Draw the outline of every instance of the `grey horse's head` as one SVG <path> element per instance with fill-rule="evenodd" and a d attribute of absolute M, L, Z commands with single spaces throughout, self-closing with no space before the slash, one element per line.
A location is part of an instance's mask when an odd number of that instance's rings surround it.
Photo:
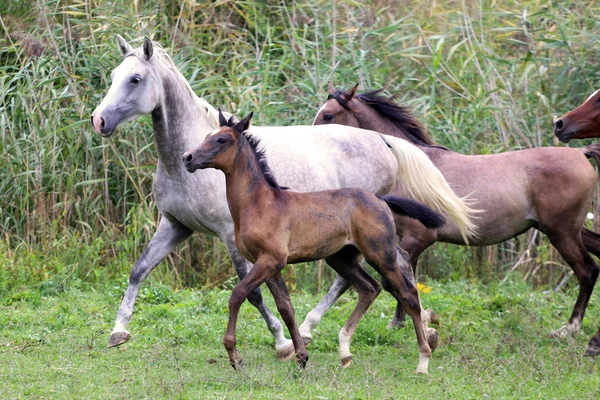
<path fill-rule="evenodd" d="M 95 131 L 104 137 L 108 137 L 112 135 L 116 127 L 120 123 L 126 122 L 139 116 L 151 113 L 156 107 L 163 92 L 161 84 L 161 79 L 153 60 L 154 46 L 151 40 L 146 37 L 141 48 L 134 49 L 118 34 L 117 41 L 123 60 L 119 66 L 112 71 L 111 75 L 112 83 L 108 92 L 100 104 L 91 115 L 91 120 Z"/>

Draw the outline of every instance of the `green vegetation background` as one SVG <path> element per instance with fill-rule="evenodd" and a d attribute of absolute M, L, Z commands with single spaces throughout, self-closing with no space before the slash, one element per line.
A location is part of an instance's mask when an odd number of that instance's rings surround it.
<path fill-rule="evenodd" d="M 413 398 L 419 389 L 425 397 L 599 398 L 597 366 L 580 358 L 589 336 L 596 331 L 598 295 L 594 295 L 580 337 L 564 343 L 548 339 L 548 333 L 566 321 L 575 298 L 576 282 L 562 259 L 541 235 L 531 232 L 500 245 L 474 249 L 437 244 L 421 258 L 419 281 L 430 280 L 431 292 L 423 294 L 425 306 L 433 306 L 442 315 L 441 344 L 431 364 L 432 379 L 413 376 L 416 354 L 412 328 L 394 332 L 384 329 L 395 304 L 382 294 L 354 337 L 355 366 L 343 372 L 338 369 L 336 333 L 355 301 L 347 296 L 324 320 L 310 349 L 309 369 L 301 375 L 292 364 L 278 364 L 272 357 L 272 339 L 255 309 L 245 305 L 240 320 L 240 341 L 249 366 L 245 374 L 229 371 L 221 345 L 228 290 L 236 281 L 228 256 L 218 239 L 197 234 L 154 271 L 142 292 L 132 324 L 133 340 L 123 349 L 110 352 L 104 348 L 130 270 L 154 231 L 158 215 L 150 191 L 156 156 L 149 117 L 124 124 L 109 141 L 94 134 L 88 118 L 108 89 L 110 72 L 120 61 L 114 38 L 117 33 L 138 45 L 145 34 L 164 45 L 199 97 L 239 115 L 254 110 L 258 123 L 266 125 L 309 124 L 326 96 L 327 81 L 348 88 L 359 82 L 361 90 L 382 88 L 413 108 L 438 143 L 467 154 L 485 154 L 538 146 L 558 145 L 552 135 L 551 120 L 583 102 L 599 83 L 600 5 L 595 1 L 348 0 L 252 1 L 168 1 L 10 0 L 0 5 L 0 398 L 57 397 L 232 397 Z M 303 318 L 332 279 L 332 273 L 319 262 L 285 269 L 299 318 Z"/>
<path fill-rule="evenodd" d="M 92 131 L 89 116 L 108 89 L 110 71 L 121 61 L 114 41 L 117 32 L 136 45 L 145 34 L 166 46 L 197 94 L 216 106 L 241 114 L 254 110 L 259 124 L 272 125 L 309 124 L 326 96 L 327 81 L 343 88 L 359 83 L 361 90 L 382 88 L 413 108 L 438 143 L 467 154 L 493 153 L 536 146 L 556 145 L 551 128 L 552 119 L 579 104 L 591 93 L 600 76 L 597 45 L 600 40 L 599 5 L 592 1 L 363 1 L 257 1 L 179 2 L 159 0 L 135 1 L 14 0 L 0 4 L 0 232 L 1 292 L 51 278 L 95 282 L 127 275 L 154 231 L 158 215 L 150 191 L 156 156 L 149 117 L 121 126 L 112 140 L 102 139 Z M 463 277 L 490 282 L 503 279 L 513 266 L 534 285 L 552 289 L 569 276 L 570 270 L 542 236 L 532 232 L 498 246 L 474 249 L 438 244 L 421 259 L 420 275 L 449 281 Z M 195 235 L 153 273 L 154 277 L 177 287 L 216 287 L 233 276 L 233 269 L 222 244 L 214 237 Z M 320 263 L 306 267 L 289 267 L 285 275 L 293 290 L 318 291 L 332 280 L 332 273 Z"/>

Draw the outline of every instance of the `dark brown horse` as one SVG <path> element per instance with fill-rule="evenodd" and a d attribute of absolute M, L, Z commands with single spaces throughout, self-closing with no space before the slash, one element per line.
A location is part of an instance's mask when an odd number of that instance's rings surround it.
<path fill-rule="evenodd" d="M 340 124 L 369 129 L 408 140 L 422 149 L 439 169 L 459 196 L 473 195 L 475 201 L 472 207 L 486 211 L 475 221 L 479 234 L 468 244 L 479 246 L 499 243 L 512 238 L 534 227 L 547 235 L 553 245 L 573 270 L 579 282 L 579 294 L 568 324 L 552 334 L 560 337 L 580 331 L 582 319 L 600 271 L 588 251 L 600 257 L 600 235 L 583 228 L 584 219 L 591 205 L 596 183 L 596 173 L 587 158 L 600 159 L 600 146 L 589 146 L 583 149 L 557 148 L 536 148 L 490 155 L 463 155 L 434 144 L 421 125 L 407 109 L 395 103 L 393 99 L 382 96 L 380 90 L 356 95 L 356 87 L 349 91 L 336 91 L 330 84 L 330 97 L 315 117 L 314 124 Z M 436 241 L 465 245 L 451 221 L 439 231 L 428 231 L 414 222 L 406 227 L 400 246 L 410 254 L 414 269 L 419 255 Z M 395 324 L 404 317 L 399 305 L 394 321 Z"/>
<path fill-rule="evenodd" d="M 432 228 L 443 227 L 444 217 L 413 201 L 392 196 L 377 197 L 369 192 L 354 188 L 307 193 L 288 191 L 280 187 L 270 172 L 263 152 L 258 149 L 258 139 L 247 134 L 252 113 L 239 123 L 233 122 L 233 116 L 227 121 L 221 112 L 219 118 L 221 128 L 208 135 L 199 147 L 183 155 L 184 166 L 190 173 L 200 169 L 215 168 L 225 172 L 227 201 L 234 221 L 236 244 L 240 251 L 254 266 L 245 278 L 234 288 L 229 301 L 230 314 L 224 342 L 232 367 L 237 368 L 241 362 L 236 347 L 236 327 L 238 311 L 250 292 L 266 281 L 275 299 L 277 307 L 292 336 L 298 362 L 302 368 L 309 357 L 295 321 L 294 313 L 281 272 L 286 264 L 302 262 L 324 258 L 331 267 L 356 287 L 360 299 L 350 318 L 340 332 L 340 356 L 343 366 L 348 366 L 352 359 L 349 347 L 352 335 L 358 323 L 380 291 L 380 285 L 359 266 L 358 259 L 360 254 L 387 280 L 390 291 L 405 308 L 413 319 L 418 343 L 419 361 L 417 372 L 426 373 L 431 352 L 437 341 L 437 332 L 423 324 L 421 305 L 417 289 L 411 280 L 412 274 L 404 276 L 399 266 L 396 232 L 392 213 L 413 217 Z"/>
<path fill-rule="evenodd" d="M 557 138 L 562 142 L 568 143 L 572 139 L 579 139 L 600 137 L 600 90 L 596 90 L 583 104 L 558 119 L 554 123 L 554 131 Z"/>

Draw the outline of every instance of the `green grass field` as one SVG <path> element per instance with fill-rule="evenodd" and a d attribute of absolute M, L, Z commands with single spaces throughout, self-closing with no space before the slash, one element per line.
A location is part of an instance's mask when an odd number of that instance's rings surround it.
<path fill-rule="evenodd" d="M 390 398 L 522 398 L 592 399 L 600 396 L 600 372 L 598 363 L 580 356 L 600 314 L 597 295 L 593 299 L 581 334 L 572 340 L 558 341 L 549 337 L 549 333 L 567 320 L 575 295 L 572 290 L 564 293 L 534 291 L 517 277 L 505 284 L 485 286 L 463 281 L 443 284 L 433 283 L 429 293 L 422 293 L 424 305 L 435 309 L 441 317 L 440 346 L 433 356 L 428 377 L 414 374 L 418 357 L 412 324 L 393 332 L 385 328 L 395 305 L 386 293 L 380 296 L 357 329 L 352 346 L 354 361 L 350 368 L 341 370 L 337 350 L 337 333 L 357 300 L 355 294 L 344 296 L 321 323 L 309 348 L 310 359 L 306 371 L 300 371 L 293 361 L 282 362 L 275 359 L 271 336 L 257 311 L 246 302 L 240 315 L 238 341 L 245 365 L 244 371 L 236 372 L 231 368 L 221 342 L 227 318 L 228 289 L 203 292 L 188 290 L 177 291 L 157 283 L 148 284 L 143 291 L 131 324 L 132 340 L 120 348 L 107 350 L 106 345 L 123 287 L 118 286 L 71 288 L 64 291 L 41 288 L 16 292 L 3 300 L 0 311 L 0 398 L 265 398 L 375 399 Z M 319 299 L 313 295 L 295 294 L 292 298 L 298 318 L 302 318 Z"/>

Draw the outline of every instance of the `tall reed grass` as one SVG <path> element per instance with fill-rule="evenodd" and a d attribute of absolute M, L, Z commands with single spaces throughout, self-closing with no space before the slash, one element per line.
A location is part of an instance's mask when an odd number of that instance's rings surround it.
<path fill-rule="evenodd" d="M 551 120 L 584 100 L 600 79 L 596 46 L 600 39 L 600 6 L 590 1 L 399 1 L 382 0 L 360 1 L 226 1 L 208 2 L 153 0 L 118 1 L 62 0 L 17 0 L 0 4 L 0 252 L 2 287 L 6 289 L 59 276 L 87 281 L 125 276 L 153 233 L 158 215 L 150 191 L 156 159 L 150 120 L 146 117 L 122 126 L 110 141 L 94 135 L 88 117 L 108 89 L 110 72 L 120 61 L 114 38 L 118 32 L 136 45 L 145 34 L 165 45 L 197 94 L 211 103 L 240 114 L 254 110 L 259 124 L 309 124 L 325 97 L 328 80 L 343 88 L 358 82 L 363 90 L 383 87 L 415 110 L 437 142 L 466 154 L 480 154 L 556 144 L 552 137 Z M 536 285 L 555 287 L 570 271 L 542 236 L 532 232 L 500 245 L 474 249 L 438 244 L 422 258 L 420 274 L 442 279 L 466 277 L 487 281 L 502 279 L 513 269 Z M 223 246 L 216 238 L 197 235 L 172 254 L 153 276 L 176 285 L 204 287 L 224 284 L 234 273 Z M 287 268 L 291 288 L 321 289 L 332 277 L 322 263 Z"/>

